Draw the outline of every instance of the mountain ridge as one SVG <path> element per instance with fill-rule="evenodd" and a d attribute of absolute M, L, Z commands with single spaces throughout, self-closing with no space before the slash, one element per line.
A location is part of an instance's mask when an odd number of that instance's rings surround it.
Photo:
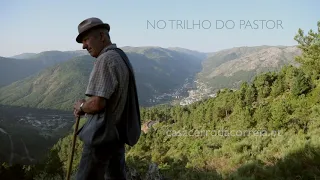
<path fill-rule="evenodd" d="M 86 84 L 94 62 L 94 58 L 88 55 L 76 56 L 68 60 L 59 62 L 32 75 L 11 83 L 12 84 L 0 88 L 0 103 L 8 105 L 29 105 L 33 107 L 44 108 L 52 107 L 60 109 L 71 107 L 74 100 L 83 96 Z M 176 51 L 161 49 L 156 49 L 148 49 L 142 54 L 135 52 L 127 52 L 136 74 L 137 84 L 139 90 L 139 94 L 142 104 L 148 104 L 153 102 L 147 102 L 155 95 L 160 95 L 164 93 L 169 93 L 170 89 L 175 89 L 181 87 L 186 79 L 201 70 L 200 60 L 195 57 L 191 57 L 187 54 Z"/>
<path fill-rule="evenodd" d="M 223 64 L 218 66 L 217 68 L 220 72 L 224 70 L 224 73 L 220 73 L 218 72 L 214 74 L 210 74 L 211 77 L 219 75 L 231 76 L 236 72 L 231 70 L 235 68 L 237 69 L 237 71 L 241 70 L 248 71 L 253 70 L 258 68 L 260 62 L 261 64 L 262 62 L 261 67 L 273 67 L 275 68 L 279 66 L 277 65 L 283 62 L 280 61 L 287 61 L 282 64 L 287 64 L 287 62 L 292 63 L 294 63 L 294 58 L 292 57 L 281 57 L 283 54 L 284 56 L 289 55 L 296 56 L 300 54 L 298 48 L 296 47 L 287 47 L 280 49 L 282 48 L 276 47 L 267 47 L 256 52 L 248 54 L 244 54 L 244 55 L 240 57 L 224 63 Z M 231 74 L 227 72 L 232 71 Z M 256 57 L 259 60 L 255 60 Z M 245 63 L 249 63 L 249 67 L 247 64 Z M 285 54 L 285 53 L 289 53 L 289 54 Z M 270 64 L 265 64 L 268 63 Z"/>
<path fill-rule="evenodd" d="M 297 46 L 271 46 L 263 45 L 265 46 L 241 47 L 237 47 L 216 52 L 216 53 L 209 55 L 207 59 L 201 63 L 203 68 L 201 72 L 197 74 L 198 85 L 198 89 L 210 88 L 210 94 L 221 88 L 239 88 L 239 85 L 243 82 L 251 82 L 255 76 L 260 73 L 272 71 L 276 71 L 285 65 L 293 64 L 298 65 L 295 61 L 295 57 L 301 53 Z"/>
<path fill-rule="evenodd" d="M 209 51 L 202 51 L 194 49 L 176 46 L 170 46 L 166 47 L 153 45 L 133 46 L 128 46 L 130 45 L 124 46 L 119 46 L 119 48 L 124 49 L 144 48 L 157 48 L 173 50 L 184 50 L 193 52 L 197 53 L 201 53 L 205 54 L 209 56 L 212 54 L 219 52 L 228 51 L 233 49 L 242 48 L 246 48 L 265 47 L 285 47 L 298 46 L 296 45 L 267 45 L 261 44 L 263 45 L 245 46 L 246 45 L 240 46 L 235 46 L 221 49 Z M 41 51 L 37 53 L 33 52 L 26 52 L 14 55 L 8 56 L 1 56 L 0 54 L 0 57 L 8 58 L 21 59 L 26 59 L 36 55 L 46 52 L 54 52 L 73 53 L 85 54 L 89 55 L 87 51 L 82 49 L 77 49 L 73 50 L 49 50 Z"/>
<path fill-rule="evenodd" d="M 140 92 L 139 96 L 146 105 L 148 100 L 150 104 L 170 100 L 174 100 L 175 97 L 185 96 L 187 89 L 192 87 L 195 80 L 205 84 L 204 90 L 211 89 L 216 89 L 228 87 L 234 88 L 244 81 L 250 81 L 257 73 L 277 69 L 290 62 L 292 63 L 297 50 L 297 46 L 266 46 L 240 47 L 236 47 L 216 52 L 212 55 L 188 49 L 177 47 L 164 48 L 157 46 L 144 46 L 140 47 L 128 46 L 121 47 L 127 54 L 132 63 L 138 80 L 137 84 Z M 88 63 L 82 65 L 91 67 L 94 58 L 87 54 L 85 50 L 63 52 L 59 51 L 46 51 L 35 55 L 33 60 L 29 59 L 30 62 L 46 62 L 44 67 L 33 74 L 13 82 L 11 84 L 0 89 L 0 102 L 11 105 L 26 104 L 22 101 L 31 102 L 35 108 L 44 105 L 40 102 L 34 103 L 31 97 L 44 98 L 41 100 L 49 102 L 50 91 L 48 92 L 44 90 L 67 92 L 62 89 L 57 89 L 52 86 L 46 85 L 46 89 L 39 90 L 41 83 L 34 83 L 38 82 L 50 83 L 61 88 L 64 86 L 62 80 L 45 78 L 40 81 L 39 76 L 49 76 L 49 72 L 43 73 L 45 70 L 52 71 L 53 66 L 57 67 L 62 64 L 77 59 L 85 60 Z M 76 79 L 81 78 L 81 85 L 77 87 L 82 89 L 72 89 L 78 95 L 70 95 L 70 97 L 61 97 L 62 99 L 75 98 L 81 95 L 85 88 L 84 86 L 90 70 L 86 69 L 80 76 L 81 71 L 73 70 L 71 72 L 63 71 L 66 73 L 74 73 L 67 82 L 72 86 L 72 78 Z M 63 104 L 70 103 L 70 100 L 58 101 Z M 23 61 L 14 59 L 14 61 L 22 63 L 28 62 L 28 60 Z M 67 105 L 51 105 L 55 107 L 64 107 Z M 185 81 L 189 81 L 189 85 L 184 86 Z M 34 91 L 43 92 L 39 96 Z M 59 57 L 58 60 L 52 61 L 55 57 Z M 42 95 L 47 95 L 46 97 L 42 97 Z M 24 82 L 25 80 L 29 85 Z M 280 56 L 279 54 L 285 54 Z"/>

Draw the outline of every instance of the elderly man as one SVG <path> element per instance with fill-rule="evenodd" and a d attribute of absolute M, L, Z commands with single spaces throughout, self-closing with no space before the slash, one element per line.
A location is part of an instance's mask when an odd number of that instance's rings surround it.
<path fill-rule="evenodd" d="M 89 80 L 85 94 L 89 98 L 86 100 L 80 100 L 75 103 L 74 108 L 74 115 L 78 117 L 86 114 L 87 121 L 78 132 L 78 137 L 82 140 L 84 145 L 81 159 L 77 175 L 77 180 L 86 180 L 115 179 L 119 180 L 126 179 L 125 174 L 125 144 L 134 145 L 139 139 L 141 127 L 140 120 L 139 107 L 134 77 L 132 67 L 127 57 L 124 52 L 111 42 L 109 34 L 110 28 L 109 24 L 103 22 L 97 18 L 88 18 L 80 23 L 78 26 L 79 35 L 77 36 L 76 41 L 83 44 L 83 49 L 86 49 L 92 57 L 96 58 Z"/>

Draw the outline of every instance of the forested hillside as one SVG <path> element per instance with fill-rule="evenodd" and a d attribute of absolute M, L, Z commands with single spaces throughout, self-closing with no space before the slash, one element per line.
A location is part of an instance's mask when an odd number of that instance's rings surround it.
<path fill-rule="evenodd" d="M 31 108 L 8 106 L 0 105 L 0 140 L 1 144 L 0 149 L 0 163 L 7 162 L 10 164 L 18 163 L 27 164 L 32 164 L 44 158 L 49 149 L 57 142 L 59 138 L 63 137 L 68 133 L 74 122 L 74 117 L 71 111 L 48 110 L 35 108 Z"/>
<path fill-rule="evenodd" d="M 319 137 L 320 129 L 320 43 L 320 21 L 318 21 L 318 32 L 309 31 L 306 35 L 300 28 L 294 38 L 299 44 L 302 54 L 295 59 L 301 66 L 297 67 L 290 65 L 283 67 L 280 72 L 272 72 L 260 74 L 254 78 L 253 83 L 243 83 L 240 88 L 234 91 L 229 89 L 223 89 L 219 91 L 216 98 L 212 98 L 186 106 L 161 106 L 140 109 L 144 122 L 153 120 L 158 122 L 146 133 L 142 135 L 138 144 L 132 148 L 127 148 L 127 161 L 129 166 L 134 168 L 143 175 L 148 169 L 148 164 L 154 162 L 158 164 L 162 174 L 170 179 L 192 180 L 197 179 L 257 179 L 320 179 L 320 141 Z M 63 177 L 66 170 L 67 156 L 71 143 L 71 134 L 60 141 L 53 147 L 48 160 L 43 164 L 30 169 L 23 170 L 18 166 L 10 168 L 4 164 L 0 170 L 0 179 L 31 178 L 32 176 L 45 179 L 49 177 Z M 73 166 L 75 171 L 78 164 L 81 151 L 81 144 L 78 140 L 77 150 Z"/>

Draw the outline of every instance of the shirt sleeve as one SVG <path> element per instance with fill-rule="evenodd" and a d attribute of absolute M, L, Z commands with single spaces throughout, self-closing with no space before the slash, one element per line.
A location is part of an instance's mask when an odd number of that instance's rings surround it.
<path fill-rule="evenodd" d="M 111 95 L 116 91 L 118 84 L 116 69 L 115 65 L 106 57 L 102 58 L 98 58 L 96 61 L 90 76 L 87 88 L 85 95 L 90 96 L 98 96 L 103 97 L 107 99 L 110 99 Z"/>

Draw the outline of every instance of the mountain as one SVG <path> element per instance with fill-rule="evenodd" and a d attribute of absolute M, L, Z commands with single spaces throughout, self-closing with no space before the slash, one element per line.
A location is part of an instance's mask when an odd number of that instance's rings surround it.
<path fill-rule="evenodd" d="M 199 82 L 205 84 L 213 89 L 228 88 L 238 88 L 241 82 L 248 81 L 246 82 L 252 81 L 256 74 L 269 71 L 273 71 L 278 70 L 285 65 L 292 64 L 297 65 L 294 60 L 294 57 L 300 54 L 300 50 L 294 46 L 257 46 L 253 47 L 238 47 L 216 52 L 211 54 L 202 64 L 204 69 L 198 74 L 198 78 Z"/>
<path fill-rule="evenodd" d="M 185 53 L 191 56 L 193 56 L 202 61 L 203 60 L 205 60 L 208 56 L 208 54 L 206 53 L 197 51 L 184 48 L 178 47 L 169 47 L 168 49 L 180 52 Z"/>
<path fill-rule="evenodd" d="M 0 87 L 10 84 L 14 82 L 35 74 L 46 68 L 61 62 L 67 61 L 71 58 L 83 55 L 87 52 L 81 51 L 69 51 L 65 52 L 59 51 L 47 51 L 36 54 L 30 53 L 14 56 L 12 57 L 17 57 L 21 59 L 19 59 L 0 57 L 0 77 L 6 77 L 0 79 Z"/>
<path fill-rule="evenodd" d="M 286 64 L 292 64 L 294 61 L 294 57 L 300 53 L 296 46 L 269 46 L 237 47 L 216 52 L 210 53 L 205 53 L 177 47 L 163 48 L 155 46 L 134 47 L 130 46 L 121 47 L 127 54 L 130 59 L 135 70 L 140 99 L 143 105 L 152 105 L 172 101 L 176 97 L 187 96 L 187 92 L 190 88 L 194 88 L 193 81 L 197 80 L 197 89 L 194 94 L 211 93 L 216 90 L 222 88 L 235 88 L 239 87 L 240 83 L 246 81 L 252 81 L 257 73 L 277 70 Z M 87 55 L 87 52 L 83 50 L 77 51 L 46 51 L 33 55 L 31 59 L 20 60 L 14 59 L 2 58 L 1 75 L 9 77 L 0 80 L 0 85 L 11 85 L 6 87 L 0 88 L 0 103 L 12 105 L 28 105 L 32 107 L 51 107 L 62 108 L 69 107 L 70 103 L 83 95 L 87 81 L 94 59 Z M 52 100 L 58 97 L 60 100 Z M 63 77 L 67 79 L 56 78 L 58 77 Z"/>
<path fill-rule="evenodd" d="M 37 62 L 32 60 L 28 61 L 23 61 L 21 60 L 8 58 L 0 57 L 0 65 L 1 63 L 0 70 L 0 80 L 0 87 L 3 86 L 7 85 L 13 82 L 21 79 L 31 75 L 43 68 L 44 68 L 43 64 L 39 63 L 35 63 Z"/>
<path fill-rule="evenodd" d="M 23 54 L 15 55 L 8 58 L 19 59 L 29 59 L 36 55 L 36 53 L 21 53 Z"/>
<path fill-rule="evenodd" d="M 131 61 L 136 73 L 136 75 L 138 86 L 143 87 L 148 90 L 147 94 L 151 95 L 154 94 L 154 95 L 173 92 L 171 91 L 182 86 L 187 78 L 195 76 L 195 74 L 201 71 L 201 61 L 202 57 L 195 57 L 188 54 L 177 51 L 167 49 L 158 47 L 131 47 L 129 48 L 123 48 L 126 53 Z M 142 96 L 145 93 L 141 93 Z"/>
<path fill-rule="evenodd" d="M 42 52 L 33 56 L 32 59 L 39 61 L 48 66 L 53 65 L 60 62 L 63 62 L 70 59 L 71 58 L 84 55 L 86 55 L 88 54 L 84 51 L 45 51 L 43 52 Z"/>
<path fill-rule="evenodd" d="M 34 75 L 28 77 L 15 82 L 7 86 L 0 88 L 0 104 L 26 106 L 41 108 L 46 108 L 69 109 L 73 104 L 75 100 L 83 97 L 93 64 L 94 58 L 88 55 L 74 57 L 65 62 L 61 62 L 47 68 Z M 140 101 L 142 105 L 150 105 L 150 101 L 154 96 L 172 92 L 176 89 L 182 87 L 186 79 L 191 78 L 197 73 L 201 71 L 201 59 L 189 55 L 181 52 L 162 48 L 150 47 L 125 49 L 135 71 Z"/>
<path fill-rule="evenodd" d="M 28 77 L 15 82 L 7 86 L 0 88 L 0 100 L 1 104 L 25 106 L 43 108 L 53 108 L 62 109 L 71 105 L 75 100 L 79 98 L 83 95 L 84 87 L 90 73 L 92 64 L 93 64 L 93 59 L 89 58 L 89 56 L 80 56 L 72 59 L 64 63 L 61 63 L 45 69 L 41 71 L 37 74 Z"/>
<path fill-rule="evenodd" d="M 54 50 L 50 51 L 45 51 L 38 53 L 24 53 L 17 55 L 15 55 L 8 58 L 19 59 L 42 59 L 45 57 L 47 57 L 47 60 L 52 59 L 55 61 L 56 59 L 54 58 L 61 59 L 66 59 L 71 58 L 76 56 L 87 55 L 88 55 L 87 51 L 83 50 L 67 51 L 59 51 Z"/>

